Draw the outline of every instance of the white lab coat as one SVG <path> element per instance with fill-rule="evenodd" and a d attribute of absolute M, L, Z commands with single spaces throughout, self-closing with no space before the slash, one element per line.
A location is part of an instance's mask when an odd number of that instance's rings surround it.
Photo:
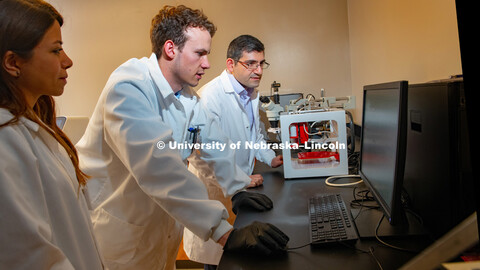
<path fill-rule="evenodd" d="M 57 269 L 88 270 L 103 269 L 102 262 L 95 240 L 85 197 L 79 189 L 74 167 L 65 150 L 49 133 L 34 122 L 22 117 L 17 124 L 0 127 L 0 269 Z M 13 118 L 12 114 L 5 109 L 0 109 L 0 125 Z"/>
<path fill-rule="evenodd" d="M 272 160 L 275 156 L 275 152 L 269 148 L 253 149 L 248 147 L 243 142 L 251 141 L 252 136 L 251 132 L 255 132 L 256 144 L 260 146 L 260 142 L 265 142 L 260 126 L 258 104 L 259 106 L 259 95 L 256 89 L 252 94 L 252 106 L 254 114 L 254 121 L 255 125 L 254 130 L 250 131 L 250 123 L 246 112 L 240 100 L 239 95 L 234 91 L 226 70 L 202 87 L 198 92 L 201 97 L 200 101 L 204 106 L 220 123 L 222 130 L 234 143 L 241 142 L 240 146 L 235 153 L 235 159 L 238 167 L 248 175 L 251 175 L 254 169 L 255 159 L 270 165 Z M 191 260 L 206 264 L 218 265 L 223 251 L 222 246 L 210 240 L 206 242 L 196 236 L 185 227 L 184 234 L 184 249 L 187 255 Z M 227 194 L 223 193 L 221 188 L 225 189 L 225 183 L 216 179 L 215 175 L 211 168 L 196 155 L 190 157 L 190 164 L 189 169 L 199 177 L 205 184 L 209 193 L 209 198 L 221 201 L 227 207 L 231 207 L 231 201 Z"/>
<path fill-rule="evenodd" d="M 221 141 L 228 140 L 201 108 L 193 91 L 189 88 L 181 90 L 181 95 L 177 98 L 161 72 L 156 56 L 152 54 L 150 58 L 132 59 L 123 64 L 112 73 L 100 97 L 85 134 L 77 145 L 80 156 L 81 168 L 94 178 L 88 184 L 94 210 L 92 216 L 94 228 L 106 265 L 111 269 L 173 269 L 184 225 L 204 240 L 211 238 L 216 241 L 233 227 L 226 221 L 228 213 L 222 204 L 217 201 L 209 200 L 203 183 L 186 169 L 186 159 L 192 151 L 181 151 L 169 148 L 169 143 L 190 141 L 188 128 L 199 126 L 201 130 L 199 137 L 202 142 Z M 201 150 L 203 156 L 222 178 L 229 179 L 231 191 L 242 188 L 247 177 L 243 172 L 235 170 L 234 153 L 226 149 L 225 151 Z M 162 149 L 157 148 L 162 141 L 166 146 Z"/>

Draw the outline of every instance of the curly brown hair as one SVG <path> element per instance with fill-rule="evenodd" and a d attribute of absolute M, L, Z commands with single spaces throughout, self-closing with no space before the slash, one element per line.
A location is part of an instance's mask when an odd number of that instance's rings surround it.
<path fill-rule="evenodd" d="M 152 46 L 152 50 L 159 58 L 162 53 L 162 48 L 166 41 L 171 40 L 181 51 L 187 39 L 185 32 L 189 27 L 198 27 L 207 30 L 213 38 L 216 31 L 216 27 L 213 23 L 209 21 L 206 15 L 201 10 L 189 8 L 183 5 L 180 5 L 175 7 L 166 5 L 159 12 L 152 20 L 150 35 Z"/>

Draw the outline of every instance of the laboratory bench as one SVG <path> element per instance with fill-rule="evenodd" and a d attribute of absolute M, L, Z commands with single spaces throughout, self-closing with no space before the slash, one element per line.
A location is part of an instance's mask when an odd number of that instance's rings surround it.
<path fill-rule="evenodd" d="M 375 228 L 378 223 L 376 218 L 382 215 L 380 211 L 364 209 L 356 217 L 355 223 L 362 232 L 360 239 L 350 244 L 333 243 L 323 246 L 310 246 L 308 207 L 308 198 L 317 194 L 341 194 L 347 205 L 354 199 L 354 192 L 367 187 L 362 183 L 354 186 L 342 187 L 334 187 L 325 185 L 325 177 L 294 179 L 284 179 L 282 167 L 273 169 L 261 163 L 257 163 L 254 173 L 260 173 L 264 179 L 263 185 L 249 191 L 263 193 L 273 200 L 274 206 L 270 211 L 260 212 L 240 208 L 233 227 L 243 227 L 255 221 L 271 223 L 276 226 L 289 236 L 288 251 L 270 256 L 261 256 L 253 254 L 240 254 L 224 252 L 217 270 L 241 270 L 259 269 L 263 270 L 300 269 L 304 270 L 313 269 L 397 269 L 433 242 L 427 235 L 395 236 L 380 238 L 390 244 L 408 249 L 410 251 L 401 251 L 386 246 L 378 241 L 374 236 Z M 358 181 L 358 179 L 339 179 L 337 183 L 353 181 Z M 367 215 L 372 211 L 378 211 L 377 215 Z M 383 221 L 388 227 L 388 221 Z M 381 236 L 381 228 L 378 232 Z"/>

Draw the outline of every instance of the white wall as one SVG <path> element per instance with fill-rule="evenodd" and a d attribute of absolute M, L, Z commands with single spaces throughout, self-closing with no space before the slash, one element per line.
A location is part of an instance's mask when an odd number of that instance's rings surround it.
<path fill-rule="evenodd" d="M 181 3 L 193 8 L 201 8 L 205 13 L 219 28 L 213 39 L 212 50 L 209 58 L 212 66 L 200 83 L 200 87 L 224 70 L 226 50 L 230 41 L 237 36 L 243 34 L 251 34 L 259 38 L 266 45 L 266 59 L 272 65 L 265 72 L 260 88 L 261 93 L 270 93 L 270 85 L 274 80 L 281 83 L 280 93 L 293 92 L 311 93 L 319 97 L 321 88 L 325 88 L 327 96 L 343 96 L 351 93 L 351 72 L 348 27 L 347 0 L 244 0 L 240 1 L 210 0 L 161 1 L 147 0 L 48 0 L 64 15 L 65 23 L 62 29 L 64 48 L 75 64 L 69 71 L 68 83 L 62 96 L 58 98 L 59 115 L 74 115 L 91 116 L 98 97 L 112 71 L 129 58 L 149 56 L 151 51 L 149 37 L 150 21 L 164 4 L 176 5 Z"/>
<path fill-rule="evenodd" d="M 348 0 L 349 26 L 349 39 L 351 51 L 351 62 L 352 94 L 356 96 L 355 122 L 361 124 L 362 105 L 363 99 L 362 93 L 364 85 L 400 80 L 407 80 L 411 83 L 418 83 L 447 78 L 451 75 L 462 74 L 458 32 L 456 17 L 455 0 Z"/>
<path fill-rule="evenodd" d="M 75 63 L 69 71 L 69 78 L 64 94 L 58 98 L 59 114 L 90 116 L 100 93 L 111 72 L 128 58 L 149 56 L 151 51 L 149 37 L 150 21 L 164 4 L 172 5 L 183 4 L 193 8 L 200 8 L 219 28 L 213 39 L 212 50 L 209 58 L 212 66 L 200 83 L 199 87 L 218 75 L 224 69 L 226 49 L 231 40 L 241 34 L 252 34 L 262 40 L 266 46 L 266 57 L 271 66 L 265 73 L 259 90 L 267 95 L 274 80 L 282 84 L 281 93 L 296 92 L 311 93 L 319 97 L 321 88 L 326 89 L 326 96 L 356 95 L 358 107 L 353 111 L 356 122 L 361 124 L 362 90 L 364 85 L 396 80 L 407 80 L 414 83 L 444 78 L 454 74 L 462 74 L 455 8 L 455 0 L 253 0 L 187 0 L 183 1 L 125 0 L 48 0 L 64 15 L 65 21 L 63 29 L 64 48 Z"/>

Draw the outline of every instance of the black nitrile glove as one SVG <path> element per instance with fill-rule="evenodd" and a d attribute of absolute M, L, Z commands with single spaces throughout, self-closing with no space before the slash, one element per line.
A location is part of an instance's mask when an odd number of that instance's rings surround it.
<path fill-rule="evenodd" d="M 273 204 L 271 200 L 267 196 L 263 194 L 251 192 L 241 191 L 233 196 L 231 200 L 232 202 L 232 210 L 236 215 L 240 208 L 247 207 L 254 209 L 258 211 L 264 211 L 269 210 L 273 208 Z"/>
<path fill-rule="evenodd" d="M 272 224 L 257 222 L 256 221 L 251 224 L 242 228 L 234 229 L 230 234 L 223 249 L 226 251 L 239 252 L 246 252 L 261 255 L 265 255 L 276 254 L 280 252 L 285 252 L 289 237 L 283 233 L 283 232 Z"/>

